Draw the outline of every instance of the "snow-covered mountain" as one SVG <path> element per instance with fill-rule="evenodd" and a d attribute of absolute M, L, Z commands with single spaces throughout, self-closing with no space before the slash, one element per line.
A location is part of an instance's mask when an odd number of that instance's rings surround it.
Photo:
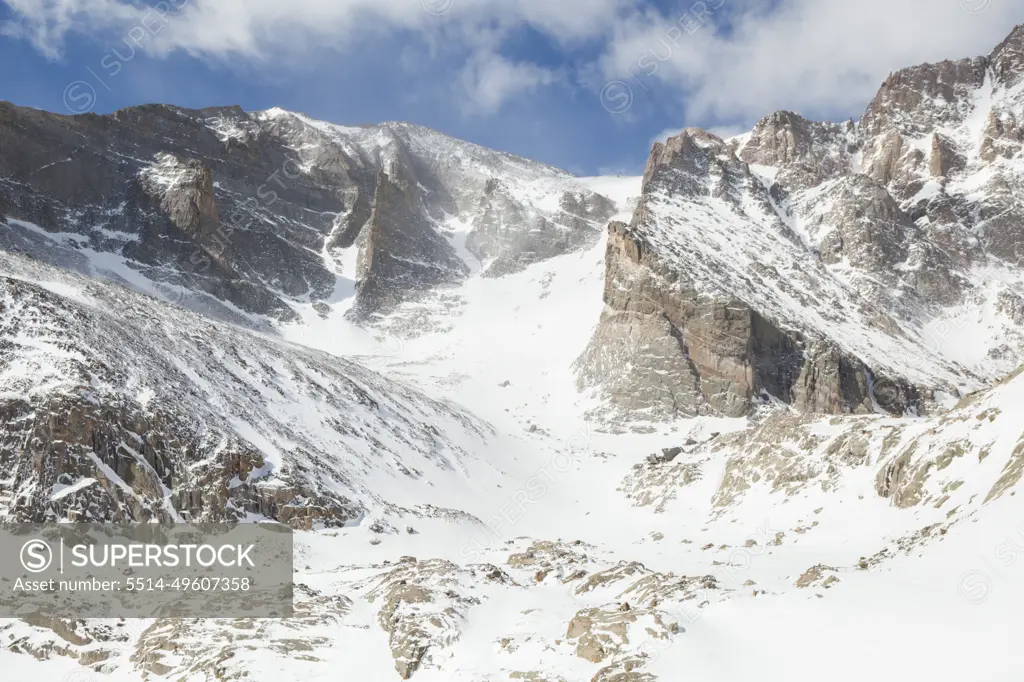
<path fill-rule="evenodd" d="M 786 111 L 767 116 L 748 134 L 727 141 L 695 128 L 654 147 L 644 178 L 583 178 L 407 124 L 344 128 L 280 110 L 132 108 L 110 116 L 61 117 L 2 104 L 0 121 L 0 514 L 7 520 L 278 520 L 296 527 L 296 617 L 285 620 L 79 619 L 38 615 L 0 621 L 0 666 L 15 679 L 69 682 L 336 680 L 600 682 L 862 679 L 1005 680 L 1020 677 L 1021 529 L 1024 273 L 1015 255 L 1024 238 L 1024 26 L 986 57 L 910 68 L 889 77 L 859 122 L 818 124 Z"/>
<path fill-rule="evenodd" d="M 157 284 L 174 299 L 226 315 L 238 310 L 279 320 L 295 319 L 295 306 L 315 301 L 323 309 L 355 290 L 355 316 L 366 317 L 435 286 L 457 284 L 475 270 L 498 276 L 550 257 L 593 245 L 616 206 L 564 171 L 457 140 L 412 124 L 390 123 L 364 128 L 336 126 L 277 109 L 249 114 L 236 107 L 195 110 L 156 105 L 128 108 L 109 116 L 61 116 L 0 103 L 0 214 L 39 226 L 45 235 L 24 232 L 16 222 L 4 237 L 7 245 L 67 267 L 79 259 L 52 251 L 54 235 L 77 250 L 123 259 L 124 266 Z"/>
<path fill-rule="evenodd" d="M 910 68 L 889 77 L 858 123 L 816 123 L 789 112 L 776 112 L 761 120 L 750 134 L 728 141 L 694 128 L 655 146 L 644 176 L 643 197 L 629 224 L 612 225 L 607 260 L 606 311 L 591 344 L 579 361 L 579 386 L 597 389 L 615 415 L 658 418 L 707 413 L 743 415 L 756 403 L 774 399 L 811 411 L 918 413 L 1015 368 L 1024 359 L 1024 282 L 1020 267 L 1024 244 L 1020 198 L 1024 192 L 1021 121 L 1024 111 L 1024 88 L 1019 67 L 1024 51 L 1024 28 L 1019 27 L 987 57 Z"/>
<path fill-rule="evenodd" d="M 351 361 L 222 324 L 109 283 L 1 252 L 4 276 L 0 332 L 5 350 L 0 376 L 4 429 L 0 466 L 6 473 L 0 503 L 0 515 L 26 520 L 130 521 L 227 520 L 267 517 L 302 526 L 338 526 L 362 520 L 376 510 L 463 514 L 443 507 L 454 493 L 464 505 L 508 465 L 479 456 L 491 448 L 512 450 L 490 426 L 450 403 L 434 400 Z"/>

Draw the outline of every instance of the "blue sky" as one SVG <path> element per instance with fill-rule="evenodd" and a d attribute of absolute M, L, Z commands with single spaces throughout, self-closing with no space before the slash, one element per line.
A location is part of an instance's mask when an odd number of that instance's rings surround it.
<path fill-rule="evenodd" d="M 970 13 L 959 0 L 863 0 L 849 17 L 851 3 L 825 0 L 657 0 L 289 0 L 169 0 L 154 13 L 155 2 L 117 0 L 0 0 L 0 99 L 62 113 L 87 108 L 100 114 L 148 101 L 192 107 L 237 104 L 250 111 L 278 106 L 344 125 L 402 119 L 435 128 L 447 134 L 556 165 L 581 174 L 642 171 L 652 140 L 667 130 L 693 125 L 729 132 L 750 127 L 762 115 L 778 108 L 790 108 L 821 119 L 857 116 L 888 71 L 919 61 L 986 53 L 1024 14 L 993 1 L 977 13 L 979 0 L 968 0 Z M 885 10 L 876 19 L 869 6 L 876 2 Z"/>

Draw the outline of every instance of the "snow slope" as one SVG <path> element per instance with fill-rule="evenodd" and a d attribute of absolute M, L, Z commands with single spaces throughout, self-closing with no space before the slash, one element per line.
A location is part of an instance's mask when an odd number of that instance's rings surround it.
<path fill-rule="evenodd" d="M 392 462 L 423 474 L 410 479 L 375 459 L 355 469 L 349 456 L 333 462 L 362 487 L 350 493 L 368 512 L 344 527 L 299 533 L 296 559 L 300 617 L 287 622 L 267 621 L 240 637 L 230 622 L 129 621 L 124 640 L 103 640 L 104 621 L 75 626 L 85 643 L 68 644 L 51 629 L 12 621 L 0 625 L 9 644 L 3 663 L 43 681 L 236 678 L 334 680 L 340 670 L 357 679 L 458 680 L 599 680 L 629 673 L 676 680 L 681 669 L 694 679 L 817 679 L 824 664 L 834 679 L 920 674 L 936 680 L 1001 680 L 1024 669 L 1007 645 L 1023 634 L 1012 615 L 1024 578 L 1008 547 L 1022 511 L 1012 490 L 981 504 L 1013 458 L 1023 377 L 966 400 L 960 411 L 936 419 L 806 418 L 779 412 L 749 430 L 745 420 L 685 419 L 652 433 L 616 435 L 591 429 L 581 417 L 586 408 L 572 391 L 568 368 L 600 315 L 603 244 L 496 279 L 475 276 L 456 292 L 398 309 L 389 320 L 397 327 L 418 315 L 445 325 L 386 339 L 388 352 L 346 362 L 272 337 L 229 329 L 129 292 L 8 256 L 2 261 L 6 276 L 41 288 L 94 324 L 149 322 L 150 332 L 122 331 L 117 338 L 151 336 L 126 365 L 137 369 L 140 404 L 164 405 L 167 379 L 147 366 L 143 358 L 170 354 L 196 364 L 196 387 L 213 400 L 240 400 L 235 382 L 277 385 L 300 410 L 275 414 L 283 406 L 260 388 L 237 414 L 257 414 L 270 443 L 228 424 L 267 452 L 285 449 L 276 425 L 286 419 L 311 447 L 329 447 L 317 423 L 333 409 L 361 415 L 357 404 L 331 406 L 311 385 L 287 380 L 278 366 L 286 347 L 291 366 L 316 368 L 336 383 L 345 374 L 390 410 L 361 417 L 376 438 L 406 437 L 414 447 L 394 449 Z M 878 473 L 909 451 L 909 473 L 968 437 L 967 453 L 924 478 L 922 503 L 901 509 L 877 491 Z M 342 318 L 309 317 L 282 330 L 287 341 L 335 351 L 353 328 Z M 456 470 L 445 470 L 413 438 L 407 415 L 424 413 L 463 454 L 449 457 Z M 866 432 L 867 461 L 851 467 L 839 443 Z M 648 464 L 647 454 L 692 439 L 697 442 L 668 464 Z M 85 668 L 48 648 L 59 642 L 68 651 L 102 661 Z M 966 480 L 939 509 L 932 507 L 944 486 Z M 801 587 L 794 584 L 818 563 L 833 567 Z M 439 514 L 412 508 L 410 501 L 468 512 Z M 992 454 L 978 463 L 976 451 L 987 446 Z M 793 484 L 774 488 L 776 475 Z M 12 651 L 36 652 L 44 662 Z M 388 380 L 361 369 L 367 363 Z M 48 341 L 41 331 L 23 337 Z M 749 460 L 761 448 L 767 460 Z"/>
<path fill-rule="evenodd" d="M 244 480 L 229 481 L 231 503 L 253 513 L 255 501 L 273 494 L 278 512 L 287 506 L 329 525 L 361 518 L 381 509 L 440 507 L 458 498 L 465 513 L 481 510 L 502 477 L 524 465 L 514 461 L 522 448 L 458 406 L 429 398 L 403 384 L 387 380 L 352 361 L 284 343 L 271 337 L 218 323 L 122 288 L 7 254 L 0 254 L 4 283 L 2 331 L 6 352 L 0 372 L 0 395 L 9 401 L 8 420 L 16 414 L 25 422 L 8 421 L 3 459 L 16 470 L 4 514 L 22 505 L 41 516 L 88 508 L 96 488 L 71 490 L 88 476 L 124 483 L 98 460 L 95 470 L 59 472 L 43 465 L 37 470 L 21 459 L 22 434 L 31 432 L 48 411 L 89 409 L 89 405 L 120 406 L 128 438 L 142 443 L 154 436 L 184 445 L 171 453 L 164 479 L 173 478 L 180 494 L 191 488 L 216 490 L 226 457 L 240 457 L 249 463 L 238 472 Z M 108 462 L 119 470 L 125 451 L 148 471 L 148 458 L 114 439 Z M 82 425 L 68 424 L 66 437 L 90 442 L 91 418 Z M 50 502 L 38 499 L 38 486 L 44 483 L 62 492 Z M 508 457 L 481 460 L 480 453 L 492 447 Z M 145 497 L 147 482 L 140 478 L 132 495 Z M 145 500 L 158 513 L 165 500 Z M 281 497 L 281 487 L 293 489 L 293 498 Z M 152 430 L 142 433 L 136 423 Z"/>

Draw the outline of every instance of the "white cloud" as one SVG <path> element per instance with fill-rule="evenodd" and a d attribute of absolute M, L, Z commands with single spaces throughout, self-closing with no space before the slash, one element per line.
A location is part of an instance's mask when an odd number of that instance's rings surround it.
<path fill-rule="evenodd" d="M 459 26 L 466 41 L 495 26 L 512 27 L 530 26 L 565 46 L 606 34 L 620 11 L 626 11 L 640 0 L 290 0 L 166 0 L 158 4 L 174 23 L 173 30 L 162 31 L 158 38 L 162 50 L 182 49 L 195 54 L 218 58 L 231 56 L 260 57 L 277 50 L 300 53 L 312 46 L 344 46 L 356 43 L 361 35 L 389 29 L 406 29 L 436 36 L 445 28 Z M 87 33 L 98 28 L 127 31 L 155 11 L 126 0 L 0 0 L 16 14 L 5 30 L 31 40 L 38 49 L 51 57 L 59 54 L 66 36 L 73 31 Z"/>
<path fill-rule="evenodd" d="M 985 54 L 1024 16 L 1018 0 L 683 0 L 678 11 L 666 15 L 647 0 L 287 0 L 165 0 L 157 5 L 172 9 L 166 26 L 153 19 L 153 11 L 128 0 L 1 0 L 15 15 L 0 31 L 31 41 L 43 54 L 55 59 L 70 32 L 95 35 L 162 27 L 156 35 L 147 35 L 143 49 L 157 55 L 180 49 L 207 59 L 238 58 L 268 64 L 301 60 L 315 48 L 352 49 L 385 33 L 412 32 L 437 51 L 464 62 L 456 84 L 464 92 L 466 108 L 479 112 L 494 112 L 513 97 L 564 77 L 571 64 L 577 78 L 597 93 L 606 80 L 625 79 L 639 97 L 641 88 L 669 97 L 678 94 L 684 103 L 679 122 L 697 125 L 711 121 L 751 121 L 782 107 L 813 116 L 858 114 L 890 71 L 921 62 Z M 527 27 L 543 33 L 562 51 L 567 66 L 555 72 L 502 54 L 506 39 Z M 699 27 L 708 7 L 715 9 L 707 26 Z M 970 14 L 961 6 L 983 7 L 990 3 L 982 13 Z M 590 57 L 596 46 L 601 56 L 596 65 Z M 728 30 L 717 31 L 714 22 L 727 22 Z"/>
<path fill-rule="evenodd" d="M 669 16 L 641 13 L 621 23 L 601 62 L 606 78 L 620 78 L 629 73 L 647 88 L 670 87 L 685 93 L 687 123 L 705 120 L 755 120 L 776 109 L 787 108 L 810 114 L 860 112 L 889 72 L 922 62 L 987 54 L 1009 31 L 1014 22 L 1024 18 L 1019 4 L 996 0 L 981 14 L 968 14 L 956 0 L 706 0 L 707 7 L 722 5 L 701 29 L 692 12 Z M 729 31 L 716 31 L 715 22 L 729 21 Z M 965 4 L 977 7 L 980 0 L 964 0 Z"/>
<path fill-rule="evenodd" d="M 65 35 L 74 30 L 85 32 L 96 29 L 131 25 L 139 15 L 139 9 L 113 0 L 2 0 L 10 8 L 15 18 L 0 28 L 3 34 L 28 40 L 43 54 L 53 60 L 61 55 Z"/>
<path fill-rule="evenodd" d="M 133 0 L 1 0 L 15 15 L 0 31 L 26 39 L 49 58 L 58 59 L 70 33 L 112 36 L 118 47 L 117 34 L 151 56 L 165 56 L 177 50 L 210 60 L 242 59 L 269 68 L 286 68 L 301 62 L 313 49 L 334 48 L 358 58 L 358 48 L 370 41 L 383 45 L 391 37 L 408 42 L 407 31 L 423 40 L 432 58 L 439 54 L 465 61 L 455 87 L 466 112 L 493 114 L 510 98 L 554 82 L 559 77 L 553 71 L 523 60 L 512 61 L 499 53 L 509 33 L 528 26 L 545 34 L 565 50 L 607 34 L 617 14 L 640 0 L 381 0 L 164 0 L 152 8 L 133 4 Z M 394 64 L 408 69 L 409 52 L 397 47 Z"/>
<path fill-rule="evenodd" d="M 498 111 L 508 99 L 517 96 L 528 95 L 539 87 L 552 84 L 558 80 L 557 73 L 530 63 L 514 62 L 492 52 L 481 52 L 471 58 L 459 77 L 459 85 L 466 96 L 464 110 L 472 114 L 492 114 Z"/>

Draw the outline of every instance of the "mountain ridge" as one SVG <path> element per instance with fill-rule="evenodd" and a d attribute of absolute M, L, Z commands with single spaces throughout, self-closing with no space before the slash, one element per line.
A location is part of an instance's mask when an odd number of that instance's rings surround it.
<path fill-rule="evenodd" d="M 379 214 L 417 215 L 421 234 L 432 233 L 440 260 L 475 259 L 479 268 L 494 264 L 497 271 L 512 272 L 532 262 L 595 242 L 601 221 L 614 211 L 611 200 L 597 195 L 564 171 L 448 137 L 423 127 L 390 124 L 364 129 L 345 128 L 273 110 L 248 114 L 236 107 L 190 110 L 163 105 L 142 105 L 110 114 L 68 117 L 5 105 L 0 110 L 3 125 L 0 214 L 37 225 L 50 232 L 82 233 L 93 250 L 119 254 L 144 276 L 171 289 L 184 289 L 181 299 L 213 308 L 222 303 L 274 320 L 295 320 L 295 305 L 308 297 L 325 303 L 331 297 L 346 258 L 338 253 L 362 235 L 358 248 L 365 251 L 368 232 L 391 231 L 394 219 L 364 230 L 371 218 L 378 185 L 386 178 L 401 176 L 408 191 L 389 194 L 398 204 L 380 209 Z M 416 273 L 406 271 L 401 254 L 373 272 L 391 291 L 389 296 L 363 295 L 367 315 L 378 305 L 416 295 L 416 287 L 406 290 Z M 497 198 L 516 212 L 505 224 L 487 213 Z M 358 284 L 371 273 L 344 272 Z M 109 233 L 97 234 L 90 223 L 106 224 Z M 34 253 L 45 259 L 48 248 L 35 246 Z M 117 244 L 108 236 L 111 232 L 123 235 Z M 207 207 L 193 215 L 191 205 Z"/>
<path fill-rule="evenodd" d="M 701 129 L 688 129 L 653 148 L 644 177 L 643 196 L 630 223 L 610 227 L 605 313 L 591 344 L 578 361 L 578 386 L 607 398 L 611 413 L 633 418 L 712 413 L 739 416 L 764 399 L 777 399 L 800 408 L 833 412 L 920 412 L 940 394 L 953 395 L 992 378 L 991 361 L 1007 372 L 1021 361 L 1023 348 L 1017 318 L 1022 286 L 1017 265 L 1024 246 L 1014 195 L 1024 189 L 1021 135 L 1014 122 L 1024 116 L 1024 95 L 1011 68 L 996 75 L 990 65 L 1015 62 L 1024 28 L 1019 26 L 989 57 L 908 67 L 888 77 L 858 123 L 815 122 L 792 112 L 778 111 L 761 118 L 751 133 L 729 143 Z M 990 361 L 966 363 L 962 352 L 931 341 L 929 329 L 959 315 L 969 301 L 993 309 L 991 336 L 978 335 Z M 987 194 L 972 195 L 978 182 L 993 186 Z M 742 308 L 750 310 L 746 323 L 735 318 Z"/>

